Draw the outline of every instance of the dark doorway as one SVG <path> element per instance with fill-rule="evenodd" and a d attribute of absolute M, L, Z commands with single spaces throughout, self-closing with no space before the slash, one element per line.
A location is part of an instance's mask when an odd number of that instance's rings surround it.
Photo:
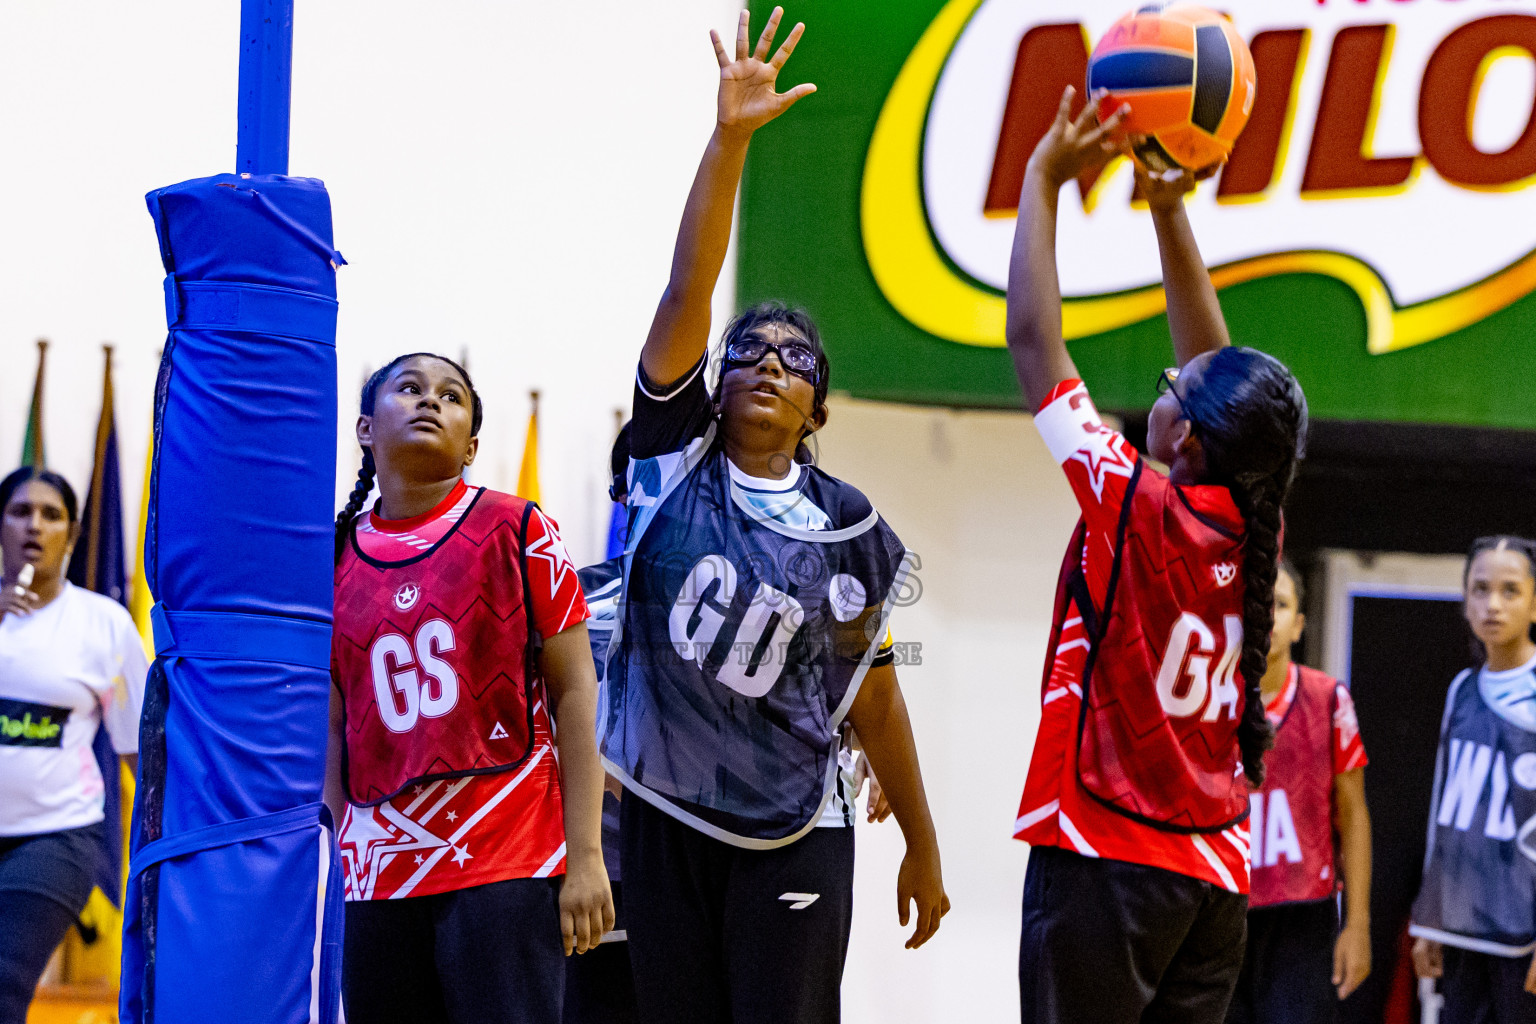
<path fill-rule="evenodd" d="M 1358 595 L 1352 599 L 1349 679 L 1370 761 L 1365 776 L 1367 803 L 1371 814 L 1373 847 L 1372 922 L 1373 972 L 1359 990 L 1341 1005 L 1342 1024 L 1379 1024 L 1395 986 L 1400 998 L 1405 972 L 1411 989 L 1412 966 L 1402 959 L 1404 928 L 1419 885 L 1433 779 L 1435 753 L 1446 692 L 1454 676 L 1467 665 L 1466 633 L 1458 600 Z"/>

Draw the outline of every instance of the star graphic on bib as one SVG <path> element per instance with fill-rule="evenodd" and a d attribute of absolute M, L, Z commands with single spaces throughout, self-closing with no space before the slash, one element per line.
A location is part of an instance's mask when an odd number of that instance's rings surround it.
<path fill-rule="evenodd" d="M 455 822 L 458 816 L 456 811 L 448 811 L 445 815 L 446 819 L 450 822 Z"/>
<path fill-rule="evenodd" d="M 544 535 L 532 541 L 527 548 L 528 559 L 540 559 L 547 564 L 550 580 L 549 594 L 557 594 L 567 575 L 575 572 L 575 568 L 565 551 L 553 526 L 546 518 L 538 514 L 545 530 Z"/>
<path fill-rule="evenodd" d="M 453 849 L 452 859 L 454 863 L 462 867 L 465 861 L 474 858 L 467 851 L 467 844 L 463 846 L 454 846 Z"/>
<path fill-rule="evenodd" d="M 1109 474 L 1130 478 L 1134 470 L 1134 460 L 1124 451 L 1128 444 L 1117 434 L 1103 427 L 1098 430 L 1091 431 L 1070 458 L 1086 467 L 1088 474 L 1088 482 L 1098 500 L 1102 501 L 1105 479 Z"/>

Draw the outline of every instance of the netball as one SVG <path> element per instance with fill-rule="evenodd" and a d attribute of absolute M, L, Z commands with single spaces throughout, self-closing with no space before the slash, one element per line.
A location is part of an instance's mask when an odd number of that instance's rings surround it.
<path fill-rule="evenodd" d="M 1256 84 L 1255 65 L 1248 47 L 1229 19 L 1211 9 L 1189 4 L 1141 6 L 1116 22 L 1095 47 L 1088 66 L 1089 93 L 1105 90 L 1098 108 L 1103 119 L 1125 104 L 1131 108 L 1123 129 L 1139 140 L 1132 146 L 1135 157 L 1146 168 L 1157 173 L 1177 167 L 1198 170 L 1225 162 L 1253 109 Z"/>

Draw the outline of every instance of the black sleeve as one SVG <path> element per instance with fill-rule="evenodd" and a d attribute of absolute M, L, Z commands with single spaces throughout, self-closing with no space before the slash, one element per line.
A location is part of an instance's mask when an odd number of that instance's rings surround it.
<path fill-rule="evenodd" d="M 713 414 L 705 380 L 705 356 L 680 379 L 662 388 L 649 380 L 642 366 L 638 368 L 633 401 L 633 412 L 630 430 L 631 457 L 637 459 L 651 458 L 681 450 L 707 430 Z"/>

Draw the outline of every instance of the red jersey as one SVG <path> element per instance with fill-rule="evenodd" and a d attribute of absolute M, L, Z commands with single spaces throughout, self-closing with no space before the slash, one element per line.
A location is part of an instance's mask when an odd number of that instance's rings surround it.
<path fill-rule="evenodd" d="M 349 806 L 340 834 L 348 900 L 377 899 L 433 894 L 513 878 L 546 876 L 563 872 L 565 851 L 559 779 L 547 702 L 540 680 L 526 690 L 504 670 L 513 660 L 502 651 L 508 636 L 523 637 L 527 618 L 515 549 L 486 542 L 499 520 L 523 509 L 519 499 L 460 484 L 432 511 L 409 520 L 388 521 L 370 513 L 358 519 L 350 559 L 392 566 L 419 566 L 422 580 L 398 586 L 392 576 L 384 587 L 393 610 L 371 627 L 354 622 L 348 608 L 377 608 L 379 573 L 338 573 L 337 615 L 338 685 L 347 700 L 349 758 L 361 724 L 387 732 L 386 710 L 402 725 L 413 707 L 394 684 L 376 689 L 372 680 L 343 679 L 340 665 L 352 666 L 348 675 L 373 674 L 372 656 L 360 659 L 344 645 L 371 647 L 412 604 L 431 605 L 435 590 L 452 583 L 452 590 L 435 596 L 440 604 L 453 605 L 453 595 L 479 595 L 475 603 L 493 604 L 488 614 L 437 614 L 412 618 L 447 624 L 455 634 L 446 642 L 416 643 L 384 665 L 390 676 L 418 668 L 418 684 L 415 728 L 427 721 L 444 758 L 435 767 L 466 768 L 453 762 L 494 753 L 498 746 L 518 747 L 502 764 L 528 751 L 511 769 L 432 779 L 436 772 L 403 771 L 428 777 L 375 806 Z M 539 636 L 554 636 L 589 617 L 576 574 L 553 522 L 535 508 L 528 518 L 525 559 L 532 626 Z M 461 714 L 425 715 L 420 704 L 445 701 L 441 660 L 457 681 Z M 452 539 L 461 529 L 495 554 L 449 566 Z M 515 690 L 511 704 L 523 712 L 520 720 L 479 721 L 485 708 L 507 707 L 505 693 L 486 700 L 497 688 Z M 377 707 L 380 694 L 391 698 L 390 708 Z M 484 668 L 487 658 L 499 662 L 495 673 Z M 516 535 L 521 521 L 501 525 Z"/>
<path fill-rule="evenodd" d="M 1254 908 L 1331 898 L 1338 886 L 1334 836 L 1334 780 L 1337 775 L 1366 766 L 1367 760 L 1352 699 L 1346 687 L 1322 672 L 1292 664 L 1285 688 L 1265 708 L 1276 729 L 1275 746 L 1266 757 L 1267 777 L 1263 789 L 1251 795 L 1251 842 L 1252 886 L 1249 905 Z"/>
<path fill-rule="evenodd" d="M 1052 648 L 1042 690 L 1042 716 L 1014 835 L 1023 841 L 1176 871 L 1245 894 L 1248 890 L 1247 793 L 1235 740 L 1244 702 L 1237 667 L 1242 641 L 1241 517 L 1225 487 L 1178 487 L 1143 461 L 1124 437 L 1102 424 L 1080 380 L 1058 384 L 1034 420 L 1045 442 L 1066 473 L 1083 514 L 1058 593 Z"/>

